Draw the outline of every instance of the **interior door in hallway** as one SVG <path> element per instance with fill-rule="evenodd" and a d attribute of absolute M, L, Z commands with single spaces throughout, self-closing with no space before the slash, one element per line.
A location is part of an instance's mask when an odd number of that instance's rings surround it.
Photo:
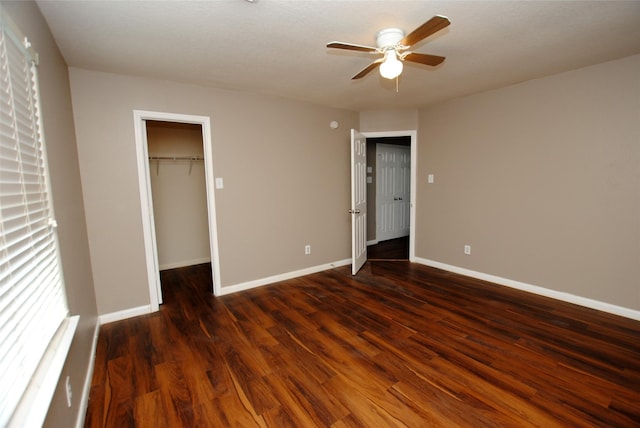
<path fill-rule="evenodd" d="M 351 207 L 349 211 L 352 218 L 352 273 L 354 276 L 367 260 L 367 240 L 366 236 L 367 214 L 366 191 L 366 137 L 353 129 L 351 131 Z"/>
<path fill-rule="evenodd" d="M 409 147 L 383 144 L 377 144 L 376 151 L 376 175 L 377 179 L 376 210 L 377 225 L 376 236 L 377 241 L 393 239 L 409 235 L 410 229 L 410 188 L 411 166 L 411 155 Z"/>

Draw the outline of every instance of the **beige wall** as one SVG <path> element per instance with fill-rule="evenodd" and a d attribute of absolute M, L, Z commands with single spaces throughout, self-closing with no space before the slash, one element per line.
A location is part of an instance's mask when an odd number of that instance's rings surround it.
<path fill-rule="evenodd" d="M 159 266 L 160 270 L 202 263 L 210 261 L 208 215 L 204 161 L 176 160 L 151 160 L 150 165 L 150 176 Z M 171 157 L 203 157 L 203 148 L 202 129 L 200 125 L 177 123 L 147 121 L 147 128 L 148 151 L 150 156 Z"/>
<path fill-rule="evenodd" d="M 40 63 L 38 68 L 45 135 L 52 187 L 54 207 L 58 224 L 58 234 L 70 313 L 80 315 L 80 320 L 62 375 L 62 380 L 69 374 L 73 393 L 72 407 L 68 409 L 62 381 L 57 388 L 47 419 L 46 426 L 56 427 L 73 425 L 80 408 L 80 401 L 89 364 L 97 318 L 97 312 L 93 285 L 76 147 L 67 67 L 58 50 L 46 24 L 35 2 L 2 2 L 2 14 L 7 13 L 28 38 L 39 55 Z"/>
<path fill-rule="evenodd" d="M 133 109 L 207 116 L 211 117 L 214 174 L 224 179 L 224 189 L 215 190 L 222 286 L 229 286 L 346 259 L 350 255 L 349 194 L 349 129 L 357 125 L 358 113 L 270 97 L 156 80 L 95 72 L 71 68 L 70 74 L 97 301 L 99 314 L 111 313 L 149 304 L 149 299 L 144 255 L 134 136 Z M 312 255 L 304 256 L 304 244 L 312 245 Z M 337 120 L 341 126 L 335 130 L 329 127 L 331 120 Z"/>
<path fill-rule="evenodd" d="M 361 111 L 359 117 L 359 131 L 364 132 L 378 132 L 406 130 L 416 130 L 419 124 L 418 115 L 418 110 L 414 109 L 406 109 L 404 110 L 383 110 Z"/>
<path fill-rule="evenodd" d="M 640 55 L 451 101 L 420 111 L 418 165 L 416 256 L 423 258 L 636 310 L 640 309 L 640 126 Z M 463 255 L 464 244 L 472 245 L 472 256 Z M 426 184 L 428 173 L 435 174 L 435 184 Z"/>

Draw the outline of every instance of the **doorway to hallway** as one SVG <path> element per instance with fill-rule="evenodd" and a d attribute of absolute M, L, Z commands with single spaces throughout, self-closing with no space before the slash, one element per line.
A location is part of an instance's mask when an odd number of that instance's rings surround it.
<path fill-rule="evenodd" d="M 400 135 L 367 137 L 367 197 L 369 209 L 369 214 L 367 227 L 368 247 L 368 260 L 409 260 L 410 256 L 412 197 L 412 135 Z"/>

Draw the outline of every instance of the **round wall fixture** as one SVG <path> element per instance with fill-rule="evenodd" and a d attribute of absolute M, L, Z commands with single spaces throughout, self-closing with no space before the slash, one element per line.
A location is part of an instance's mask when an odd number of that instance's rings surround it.
<path fill-rule="evenodd" d="M 337 129 L 339 127 L 339 123 L 338 122 L 334 120 L 335 121 L 331 121 L 329 125 L 331 129 Z"/>

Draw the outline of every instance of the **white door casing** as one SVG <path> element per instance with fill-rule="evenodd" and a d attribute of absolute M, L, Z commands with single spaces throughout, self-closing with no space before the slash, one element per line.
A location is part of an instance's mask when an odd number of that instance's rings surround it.
<path fill-rule="evenodd" d="M 410 147 L 384 144 L 376 144 L 376 224 L 376 242 L 407 236 L 410 232 L 410 202 L 411 160 Z"/>
<path fill-rule="evenodd" d="M 416 208 L 415 203 L 416 197 L 417 145 L 417 130 L 401 130 L 397 131 L 387 131 L 361 132 L 367 138 L 400 137 L 410 137 L 410 178 L 409 217 L 409 261 L 415 261 L 415 233 L 416 229 L 415 222 L 415 212 Z"/>
<path fill-rule="evenodd" d="M 163 303 L 163 298 L 159 273 L 159 267 L 153 205 L 151 186 L 148 163 L 148 144 L 146 128 L 146 122 L 148 119 L 141 116 L 137 116 L 134 110 L 134 124 L 138 162 L 138 170 L 144 240 L 145 248 L 145 257 L 146 259 L 151 312 L 155 312 L 159 309 L 159 305 Z M 144 160 L 144 166 L 141 170 L 141 161 Z"/>
<path fill-rule="evenodd" d="M 162 300 L 162 294 L 160 282 L 152 198 L 150 183 L 146 126 L 146 120 L 199 124 L 201 126 L 203 143 L 209 230 L 209 238 L 212 268 L 213 294 L 220 295 L 221 290 L 220 269 L 215 201 L 213 163 L 211 132 L 210 118 L 205 116 L 199 116 L 158 112 L 134 110 L 134 125 L 142 219 L 145 254 L 146 259 L 151 312 L 158 311 Z"/>
<path fill-rule="evenodd" d="M 367 260 L 366 232 L 367 222 L 366 183 L 366 137 L 353 129 L 351 131 L 351 208 L 349 212 L 352 218 L 352 274 L 355 275 Z"/>

